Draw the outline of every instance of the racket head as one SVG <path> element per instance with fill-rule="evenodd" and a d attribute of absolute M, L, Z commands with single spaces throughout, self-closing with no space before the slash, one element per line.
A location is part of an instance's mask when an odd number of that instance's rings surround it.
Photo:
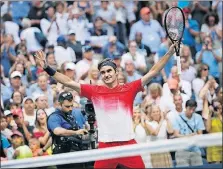
<path fill-rule="evenodd" d="M 177 7 L 171 7 L 166 13 L 164 19 L 164 25 L 167 35 L 172 42 L 172 43 L 177 42 L 178 44 L 179 45 L 175 47 L 175 50 L 178 57 L 179 55 L 180 44 L 183 36 L 183 35 L 185 27 L 185 17 L 183 12 L 181 8 Z"/>

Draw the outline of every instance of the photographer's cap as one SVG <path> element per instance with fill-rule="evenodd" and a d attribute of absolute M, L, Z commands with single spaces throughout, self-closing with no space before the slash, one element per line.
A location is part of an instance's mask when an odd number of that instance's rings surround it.
<path fill-rule="evenodd" d="M 58 100 L 59 102 L 63 102 L 65 100 L 73 100 L 73 96 L 71 92 L 61 92 L 59 95 Z"/>

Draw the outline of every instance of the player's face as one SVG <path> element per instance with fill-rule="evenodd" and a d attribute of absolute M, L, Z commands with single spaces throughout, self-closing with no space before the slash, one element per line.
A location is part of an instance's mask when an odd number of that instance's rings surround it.
<path fill-rule="evenodd" d="M 102 77 L 103 82 L 107 85 L 114 83 L 117 79 L 117 73 L 114 69 L 113 67 L 109 66 L 103 66 L 100 71 L 101 79 Z"/>

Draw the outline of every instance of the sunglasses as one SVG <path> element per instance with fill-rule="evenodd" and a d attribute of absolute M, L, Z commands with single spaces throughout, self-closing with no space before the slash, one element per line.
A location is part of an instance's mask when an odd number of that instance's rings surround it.
<path fill-rule="evenodd" d="M 205 68 L 202 70 L 206 71 L 209 69 Z"/>
<path fill-rule="evenodd" d="M 65 93 L 61 96 L 63 97 L 64 97 L 64 98 L 68 96 L 72 96 L 72 94 L 70 93 Z"/>

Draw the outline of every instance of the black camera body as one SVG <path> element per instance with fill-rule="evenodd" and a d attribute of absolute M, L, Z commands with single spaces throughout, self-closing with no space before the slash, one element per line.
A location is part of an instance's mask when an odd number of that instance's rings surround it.
<path fill-rule="evenodd" d="M 93 124 L 94 124 L 96 120 L 95 117 L 95 113 L 93 105 L 91 101 L 87 100 L 87 103 L 85 105 L 85 112 L 87 116 L 88 122 L 90 126 L 90 131 L 88 132 L 93 133 L 94 133 L 94 128 Z"/>

